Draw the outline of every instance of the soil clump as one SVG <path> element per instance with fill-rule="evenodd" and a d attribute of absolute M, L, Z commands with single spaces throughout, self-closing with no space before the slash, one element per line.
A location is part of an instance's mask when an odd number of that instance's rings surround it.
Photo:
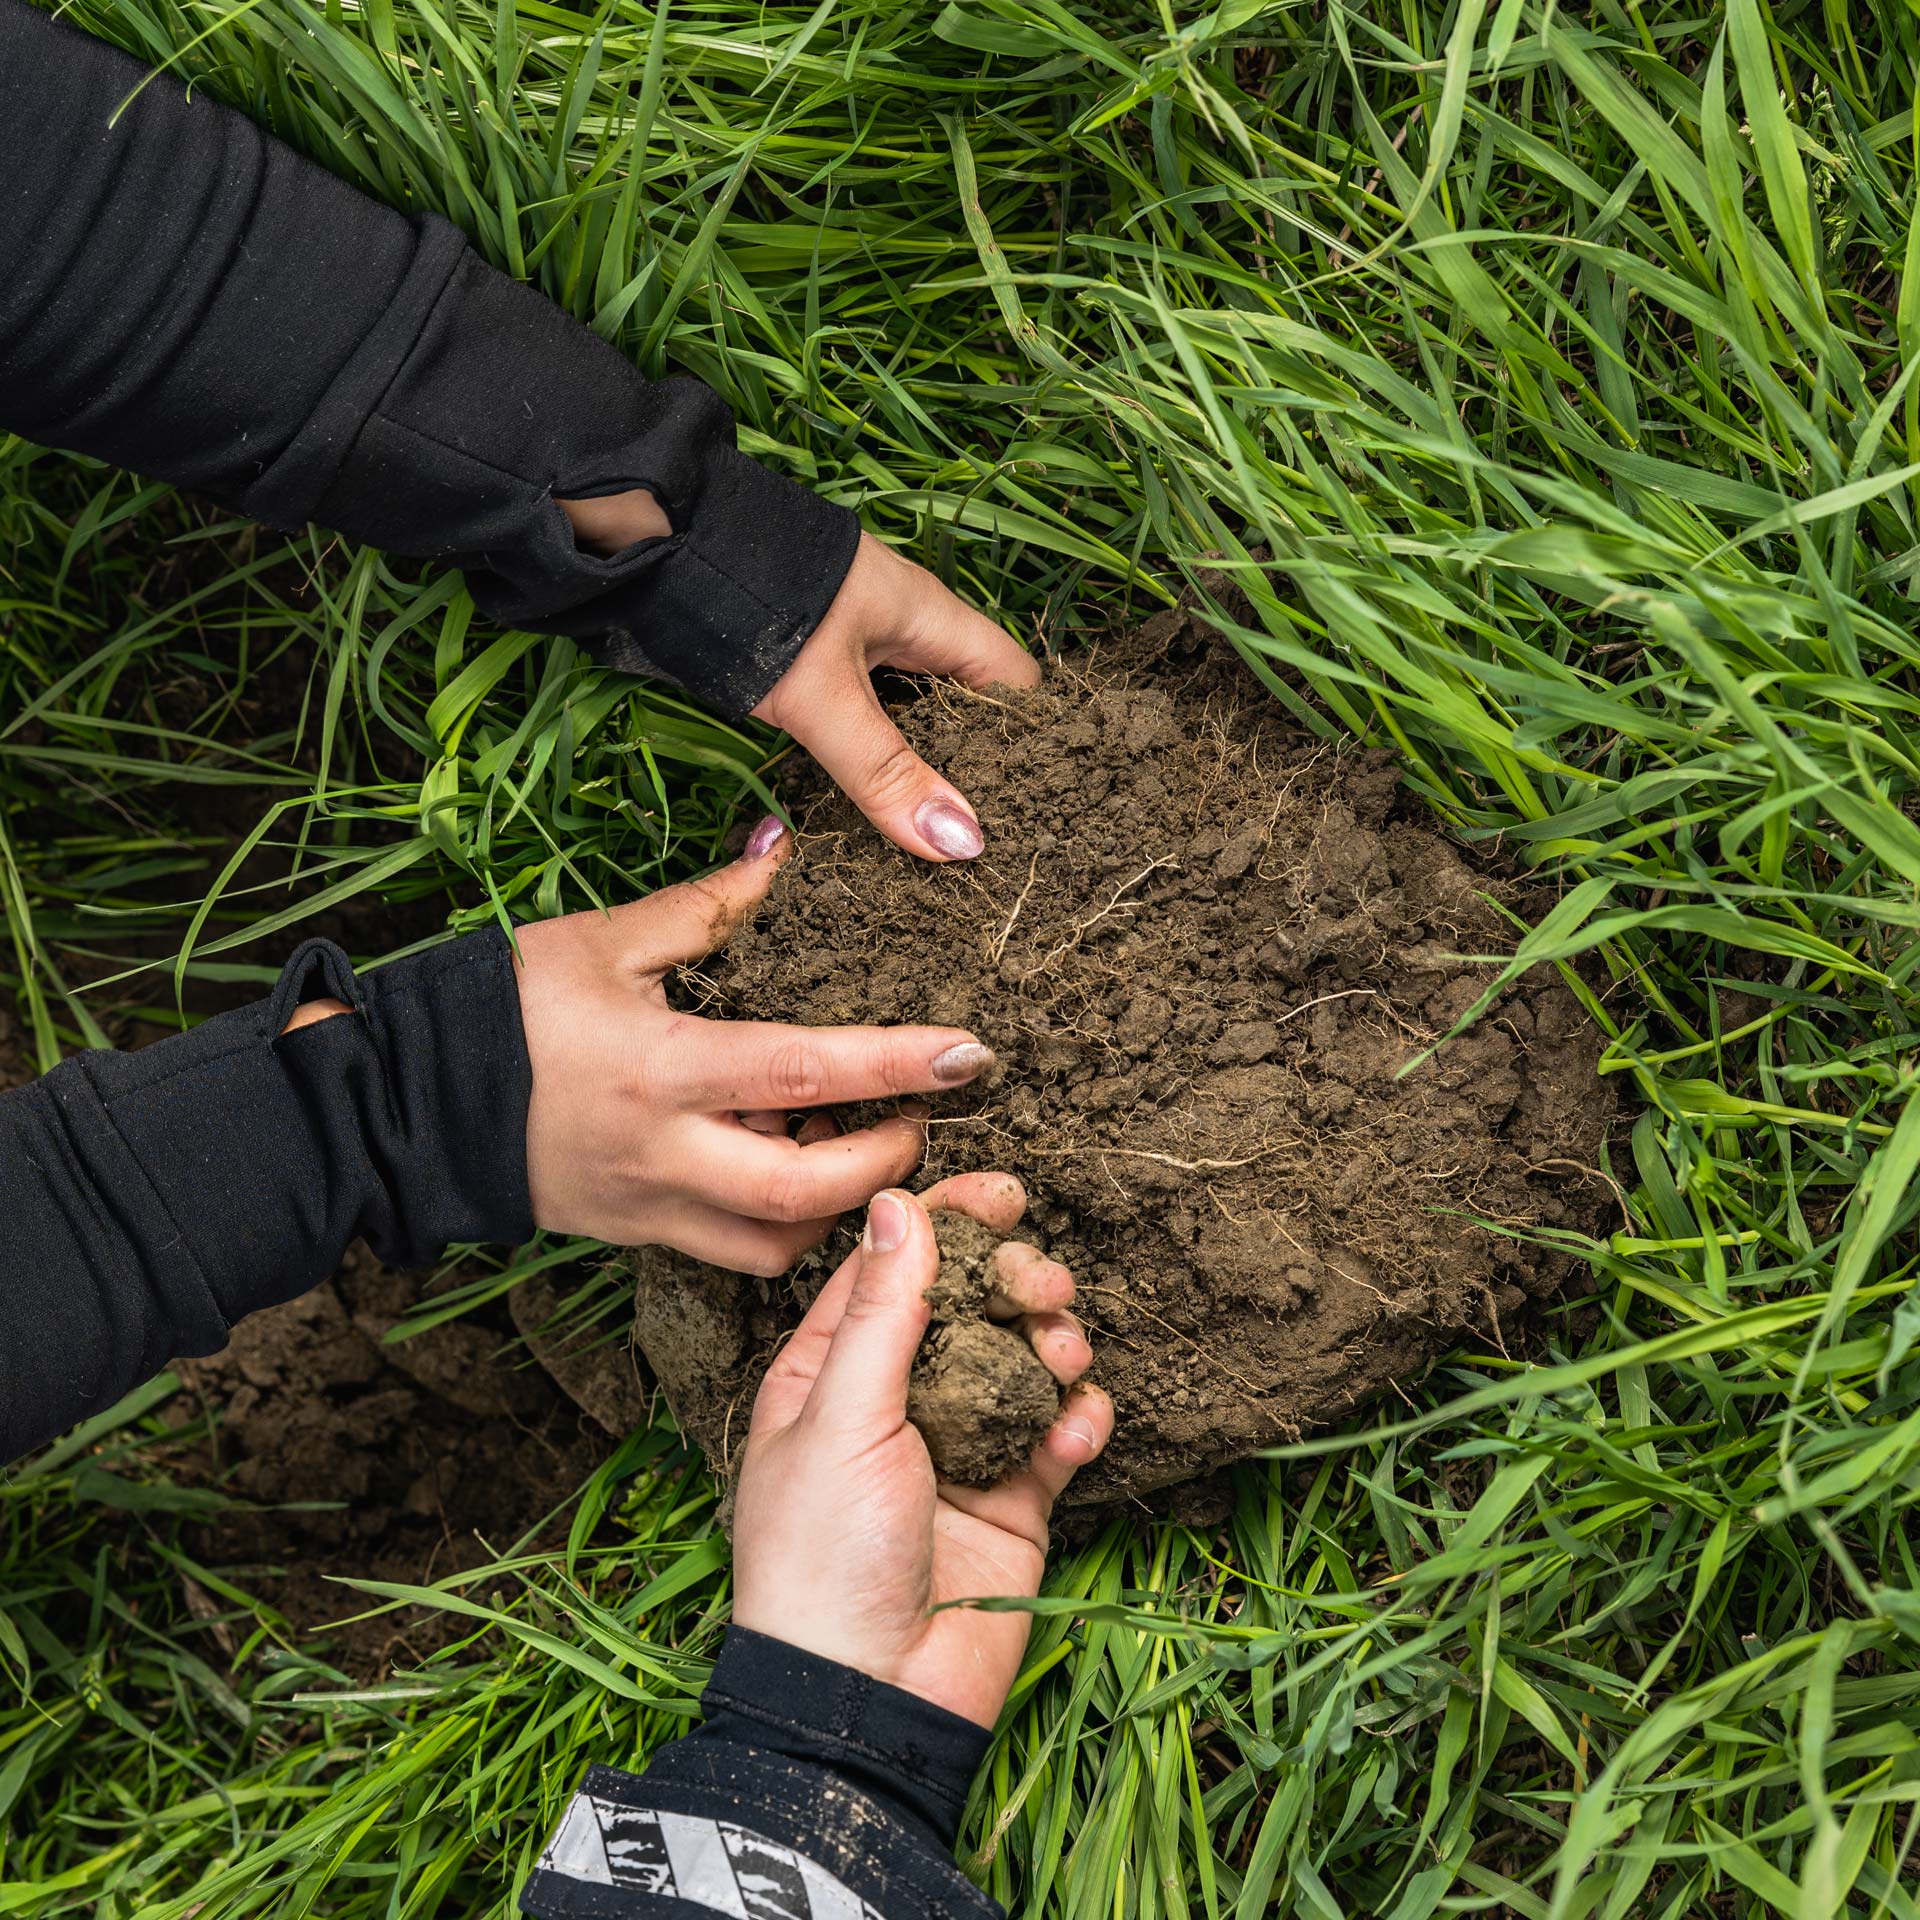
<path fill-rule="evenodd" d="M 1297 732 L 1237 658 L 1185 612 L 1173 612 L 1022 693 L 930 686 L 894 716 L 918 751 L 973 800 L 987 840 L 978 860 L 932 867 L 894 850 L 817 774 L 789 789 L 798 847 L 754 922 L 676 990 L 682 1004 L 716 1015 L 807 1024 L 925 1022 L 971 1028 L 997 1052 L 988 1078 L 936 1103 L 924 1176 L 1003 1168 L 1026 1182 L 1030 1211 L 1017 1232 L 1071 1267 L 1119 1428 L 1106 1458 L 1076 1480 L 1070 1499 L 1098 1503 L 1163 1488 L 1347 1414 L 1471 1336 L 1502 1347 L 1521 1309 L 1562 1289 L 1577 1260 L 1541 1238 L 1597 1226 L 1608 1196 L 1600 1166 L 1613 1097 L 1595 1072 L 1601 1039 L 1557 974 L 1536 970 L 1444 1048 L 1437 1045 L 1488 984 L 1487 956 L 1511 952 L 1514 925 L 1487 896 L 1536 917 L 1546 904 L 1479 872 L 1400 795 L 1396 762 Z M 849 1227 L 780 1282 L 756 1282 L 652 1249 L 636 1256 L 636 1336 L 684 1426 L 723 1471 L 734 1463 L 758 1373 L 852 1241 Z"/>
<path fill-rule="evenodd" d="M 966 1487 L 990 1487 L 1025 1465 L 1053 1422 L 1061 1398 L 1056 1383 L 1025 1337 L 987 1318 L 987 1301 L 994 1288 L 994 1258 L 1001 1237 L 967 1215 L 936 1209 L 931 1217 L 940 1252 L 939 1274 L 926 1295 L 934 1316 L 910 1379 L 907 1415 L 921 1433 L 940 1478 Z"/>

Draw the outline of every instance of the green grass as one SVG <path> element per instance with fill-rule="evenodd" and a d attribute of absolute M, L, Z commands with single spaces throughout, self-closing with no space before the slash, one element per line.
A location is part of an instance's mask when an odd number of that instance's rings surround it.
<path fill-rule="evenodd" d="M 1631 1119 L 1613 1158 L 1624 1210 L 1542 1369 L 1464 1352 L 1399 1408 L 1240 1474 L 1225 1527 L 1119 1530 L 1062 1559 L 967 1832 L 968 1857 L 1017 1915 L 1108 1916 L 1920 1915 L 1920 1193 L 1915 592 L 1920 592 L 1920 276 L 1914 276 L 1916 17 L 1896 2 L 1222 4 L 1210 12 L 1013 0 L 805 7 L 452 0 L 81 0 L 97 29 L 180 66 L 374 192 L 438 210 L 650 367 L 684 366 L 722 386 L 758 452 L 839 498 L 1048 648 L 1170 596 L 1216 554 L 1252 598 L 1238 642 L 1305 726 L 1392 745 L 1439 820 L 1560 884 L 1526 959 L 1589 957 Z M 482 631 L 453 585 L 326 540 L 244 535 L 156 488 L 0 441 L 0 961 L 43 1062 L 135 1011 L 164 1022 L 182 979 L 352 893 L 444 903 L 450 926 L 624 896 L 709 860 L 779 750 L 548 645 Z M 637 1437 L 586 1497 L 622 1514 L 625 1542 L 579 1527 L 570 1557 L 511 1558 L 442 1598 L 483 1608 L 468 1639 L 369 1697 L 190 1556 L 167 1455 L 143 1411 L 0 1482 L 9 1689 L 0 1708 L 0 1913 L 500 1915 L 583 1760 L 632 1761 L 681 1723 L 727 1601 L 709 1491 L 665 1433 Z M 228 880 L 220 834 L 181 826 L 183 795 L 225 786 L 298 885 Z"/>

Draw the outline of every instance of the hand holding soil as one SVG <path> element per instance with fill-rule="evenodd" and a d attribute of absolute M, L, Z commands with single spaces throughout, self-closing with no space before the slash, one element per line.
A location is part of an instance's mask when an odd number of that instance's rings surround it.
<path fill-rule="evenodd" d="M 1014 1316 L 1049 1373 L 1069 1391 L 1024 1469 L 985 1491 L 940 1482 L 925 1443 L 908 1418 L 910 1380 L 939 1295 L 943 1262 L 928 1207 L 967 1215 L 990 1231 L 970 1251 L 976 1255 L 1015 1225 L 1026 1206 L 1020 1183 L 1005 1175 L 967 1174 L 943 1182 L 920 1199 L 892 1191 L 875 1197 L 863 1240 L 828 1282 L 760 1382 L 740 1473 L 735 1514 L 735 1620 L 905 1689 L 983 1725 L 992 1724 L 1019 1668 L 1030 1625 L 1025 1614 L 933 1609 L 967 1598 L 1037 1593 L 1053 1505 L 1076 1471 L 1098 1455 L 1112 1432 L 1113 1406 L 1101 1389 L 1080 1381 L 1093 1356 L 1067 1308 L 1072 1278 L 1033 1249 L 1007 1245 L 988 1255 L 987 1311 Z"/>
<path fill-rule="evenodd" d="M 1600 1039 L 1567 986 L 1545 969 L 1511 987 L 1466 1033 L 1441 1041 L 1477 1000 L 1513 932 L 1488 895 L 1539 913 L 1500 873 L 1479 873 L 1398 794 L 1393 762 L 1296 733 L 1226 648 L 1177 612 L 1034 690 L 972 693 L 935 681 L 897 714 L 906 738 L 973 795 L 989 840 L 978 860 L 938 867 L 900 857 L 823 781 L 795 793 L 801 851 L 724 954 L 677 990 L 703 1010 L 819 1024 L 909 1016 L 979 1031 L 999 1061 L 930 1120 L 928 1174 L 989 1161 L 1020 1176 L 1051 1251 L 1073 1269 L 1120 1421 L 1114 1448 L 1073 1487 L 1072 1502 L 1140 1495 L 1339 1417 L 1469 1339 L 1501 1352 L 1576 1266 L 1567 1240 L 1595 1224 L 1608 1192 L 1599 1168 L 1612 1093 L 1594 1072 Z M 724 1465 L 740 1442 L 729 1417 L 820 1282 L 826 1256 L 812 1256 L 773 1289 L 641 1255 L 635 1329 L 684 1426 Z"/>
<path fill-rule="evenodd" d="M 583 913 L 519 929 L 521 1007 L 533 1079 L 526 1146 L 533 1217 L 546 1230 L 669 1247 L 747 1274 L 776 1275 L 825 1238 L 838 1216 L 906 1175 L 922 1157 L 923 1127 L 895 1113 L 845 1134 L 822 1112 L 788 1137 L 787 1116 L 796 1109 L 928 1092 L 966 1083 L 991 1064 L 992 1056 L 967 1030 L 941 1027 L 852 1027 L 813 1032 L 772 1023 L 707 1021 L 669 1007 L 662 982 L 670 970 L 701 960 L 758 906 L 792 845 L 775 821 L 755 834 L 745 857 L 705 878 L 604 913 Z"/>

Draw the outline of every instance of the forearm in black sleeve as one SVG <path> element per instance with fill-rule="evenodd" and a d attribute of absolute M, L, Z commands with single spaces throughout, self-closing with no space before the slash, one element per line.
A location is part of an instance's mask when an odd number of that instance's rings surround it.
<path fill-rule="evenodd" d="M 990 1743 L 986 1730 L 901 1690 L 771 1637 L 732 1627 L 703 1698 L 703 1724 L 656 1755 L 643 1776 L 599 1766 L 589 1768 L 522 1893 L 521 1908 L 538 1920 L 910 1920 L 1003 1920 L 1002 1910 L 958 1871 L 951 1857 L 970 1782 Z"/>
<path fill-rule="evenodd" d="M 286 966 L 273 997 L 133 1053 L 86 1052 L 0 1099 L 0 1216 L 7 1244 L 0 1266 L 0 1464 L 112 1403 L 175 1356 L 217 1351 L 241 1316 L 304 1292 L 332 1272 L 351 1237 L 361 1233 L 393 1265 L 425 1265 L 453 1241 L 520 1241 L 532 1231 L 524 1148 L 531 1080 L 511 948 L 499 932 L 471 936 L 356 979 L 342 951 L 326 941 L 307 942 Z M 349 1011 L 283 1033 L 301 998 L 337 996 Z"/>
<path fill-rule="evenodd" d="M 540 296 L 485 265 L 444 219 L 405 216 L 364 197 L 228 109 L 17 0 L 0 0 L 0 427 L 193 488 L 280 528 L 314 521 L 394 551 L 459 566 L 481 611 L 504 623 L 583 638 L 615 667 L 659 673 L 734 717 L 757 705 L 824 614 L 851 562 L 859 531 L 853 515 L 738 453 L 730 413 L 712 390 L 691 379 L 646 382 L 624 357 Z M 580 551 L 557 500 L 650 488 L 675 531 L 607 558 Z"/>

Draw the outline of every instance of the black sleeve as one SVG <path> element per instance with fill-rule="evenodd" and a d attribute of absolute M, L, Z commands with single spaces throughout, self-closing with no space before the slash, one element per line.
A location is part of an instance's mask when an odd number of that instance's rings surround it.
<path fill-rule="evenodd" d="M 903 1691 L 767 1636 L 731 1627 L 703 1700 L 706 1717 L 697 1729 L 660 1751 L 642 1777 L 599 1765 L 588 1769 L 521 1895 L 522 1910 L 543 1920 L 812 1920 L 996 1920 L 1003 1911 L 958 1871 L 951 1858 L 969 1785 L 990 1743 L 986 1730 Z"/>
<path fill-rule="evenodd" d="M 460 566 L 478 607 L 501 623 L 583 638 L 612 666 L 661 674 L 732 717 L 756 705 L 824 614 L 851 562 L 859 530 L 853 515 L 738 453 L 729 409 L 693 379 L 648 382 L 616 351 L 536 293 L 489 268 L 444 219 L 403 215 L 364 197 L 228 109 L 16 0 L 0 0 L 0 427 L 193 488 L 280 528 L 314 521 L 394 551 Z M 650 487 L 675 531 L 606 559 L 579 550 L 556 497 L 588 497 Z"/>
<path fill-rule="evenodd" d="M 0 1096 L 0 1215 L 7 1241 L 0 1273 L 0 1464 L 112 1403 L 177 1355 L 217 1351 L 242 1315 L 296 1296 L 328 1276 L 356 1233 L 395 1266 L 427 1264 L 452 1241 L 520 1241 L 532 1232 L 524 1143 L 531 1083 L 511 947 L 501 933 L 474 935 L 356 978 L 338 946 L 312 940 L 289 961 L 271 998 L 134 1053 L 81 1053 L 28 1086 Z M 300 999 L 332 995 L 352 1011 L 282 1034 Z"/>

